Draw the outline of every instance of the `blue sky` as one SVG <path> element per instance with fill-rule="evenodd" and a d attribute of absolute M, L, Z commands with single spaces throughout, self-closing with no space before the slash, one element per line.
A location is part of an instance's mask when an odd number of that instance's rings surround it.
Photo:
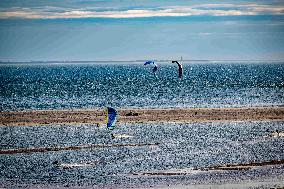
<path fill-rule="evenodd" d="M 220 1 L 160 0 L 153 1 L 149 0 L 47 0 L 0 0 L 0 61 L 59 60 L 126 60 L 149 59 L 179 59 L 181 56 L 186 59 L 233 60 L 284 60 L 284 1 L 262 0 L 255 1 L 227 0 Z"/>

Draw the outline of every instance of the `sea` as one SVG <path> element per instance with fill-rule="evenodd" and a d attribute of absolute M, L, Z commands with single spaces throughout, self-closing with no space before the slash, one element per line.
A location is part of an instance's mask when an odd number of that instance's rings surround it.
<path fill-rule="evenodd" d="M 240 121 L 236 122 L 149 123 L 134 123 L 118 124 L 113 131 L 90 124 L 78 125 L 71 125 L 0 126 L 0 150 L 100 145 L 110 145 L 122 144 L 125 146 L 80 149 L 76 150 L 48 151 L 12 154 L 0 154 L 0 188 L 7 188 L 195 188 L 284 188 L 284 165 L 264 166 L 235 170 L 207 170 L 208 167 L 232 164 L 241 164 L 279 161 L 284 159 L 284 137 L 277 137 L 270 135 L 276 132 L 284 132 L 284 121 Z M 64 63 L 12 63 L 0 64 L 0 111 L 7 111 L 82 109 L 103 108 L 110 106 L 118 109 L 155 108 L 163 109 L 174 108 L 211 108 L 234 107 L 284 107 L 284 62 L 225 62 L 216 61 L 212 62 L 183 62 L 183 78 L 179 80 L 177 65 L 159 61 L 157 73 L 152 73 L 153 65 L 144 66 L 142 62 Z M 147 146 L 136 146 L 132 144 L 156 144 Z M 129 137 L 113 138 L 111 134 Z"/>
<path fill-rule="evenodd" d="M 217 62 L 199 63 L 183 62 L 183 77 L 181 81 L 178 77 L 178 69 L 176 64 L 162 62 L 158 63 L 158 71 L 153 75 L 151 65 L 144 66 L 142 61 L 141 63 L 134 62 L 79 64 L 58 63 L 48 64 L 0 64 L 0 110 L 5 111 L 13 110 L 62 109 L 78 109 L 99 108 L 107 106 L 112 106 L 118 108 L 179 108 L 202 107 L 202 108 L 268 106 L 283 106 L 284 102 L 284 62 L 264 62 L 260 63 L 256 62 L 251 63 L 243 62 Z"/>

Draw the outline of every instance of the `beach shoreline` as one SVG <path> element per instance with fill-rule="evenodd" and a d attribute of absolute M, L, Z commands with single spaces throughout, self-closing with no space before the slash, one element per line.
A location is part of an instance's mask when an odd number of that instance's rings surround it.
<path fill-rule="evenodd" d="M 119 116 L 117 124 L 134 123 L 138 123 L 175 122 L 179 123 L 202 122 L 210 122 L 255 121 L 284 121 L 284 107 L 246 107 L 244 108 L 183 108 L 161 109 L 118 109 Z M 104 124 L 105 122 L 106 113 L 104 109 L 80 109 L 76 110 L 37 110 L 15 111 L 4 111 L 0 112 L 0 126 L 24 126 L 47 125 L 67 125 L 96 124 Z"/>

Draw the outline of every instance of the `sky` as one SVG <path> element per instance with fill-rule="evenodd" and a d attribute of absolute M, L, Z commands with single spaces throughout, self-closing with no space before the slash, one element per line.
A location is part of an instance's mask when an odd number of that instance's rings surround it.
<path fill-rule="evenodd" d="M 192 0 L 67 0 L 0 0 L 0 61 L 57 61 L 128 60 L 176 59 L 201 60 L 284 60 L 284 0 L 224 0 L 220 1 Z"/>

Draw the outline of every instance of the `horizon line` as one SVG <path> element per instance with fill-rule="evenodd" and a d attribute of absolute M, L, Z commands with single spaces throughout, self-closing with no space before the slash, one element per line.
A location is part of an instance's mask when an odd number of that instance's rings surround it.
<path fill-rule="evenodd" d="M 257 61 L 266 62 L 264 61 L 280 62 L 284 61 L 284 59 L 280 60 L 282 59 L 181 59 L 183 60 L 179 59 L 140 59 L 136 60 L 39 60 L 21 61 L 14 61 L 10 60 L 4 61 L 0 60 L 0 63 L 83 63 L 102 62 L 142 62 L 152 60 L 152 61 L 161 62 L 174 61 L 172 60 L 179 61 L 186 61 L 201 62 L 224 61 L 229 61 L 233 62 L 242 61 L 247 61 L 252 62 Z"/>

